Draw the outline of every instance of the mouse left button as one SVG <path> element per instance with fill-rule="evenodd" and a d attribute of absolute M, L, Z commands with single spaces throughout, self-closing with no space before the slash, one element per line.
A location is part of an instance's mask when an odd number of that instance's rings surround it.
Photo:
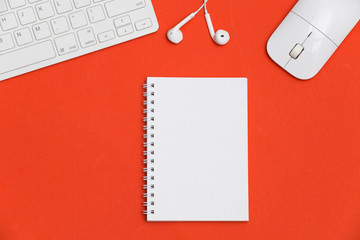
<path fill-rule="evenodd" d="M 267 51 L 270 57 L 279 65 L 283 68 L 287 65 L 288 62 L 292 59 L 289 53 L 294 47 L 298 43 L 303 43 L 307 38 L 312 31 L 313 27 L 294 13 L 290 12 L 288 15 L 276 30 L 270 38 L 267 45 Z"/>
<path fill-rule="evenodd" d="M 312 34 L 305 40 L 303 44 L 295 46 L 293 54 L 295 56 L 302 50 L 297 59 L 292 58 L 288 63 L 284 69 L 294 76 L 300 79 L 305 80 L 309 79 L 315 76 L 330 58 L 337 48 L 335 44 L 319 31 L 313 28 Z"/>

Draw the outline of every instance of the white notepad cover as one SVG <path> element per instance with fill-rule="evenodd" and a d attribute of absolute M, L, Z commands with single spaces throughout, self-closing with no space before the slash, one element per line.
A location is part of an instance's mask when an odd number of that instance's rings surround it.
<path fill-rule="evenodd" d="M 147 201 L 147 221 L 248 221 L 249 217 L 248 202 L 248 144 L 247 113 L 247 79 L 243 78 L 155 78 L 149 77 L 147 81 L 147 149 Z"/>

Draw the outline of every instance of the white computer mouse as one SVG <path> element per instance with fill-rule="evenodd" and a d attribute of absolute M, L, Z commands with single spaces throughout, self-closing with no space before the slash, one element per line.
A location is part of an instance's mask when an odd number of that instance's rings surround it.
<path fill-rule="evenodd" d="M 267 46 L 267 50 L 269 55 L 275 62 L 292 75 L 299 79 L 306 80 L 315 76 L 321 69 L 360 19 L 360 0 L 300 0 L 291 11 L 269 39 Z M 360 46 L 353 46 L 357 48 Z"/>

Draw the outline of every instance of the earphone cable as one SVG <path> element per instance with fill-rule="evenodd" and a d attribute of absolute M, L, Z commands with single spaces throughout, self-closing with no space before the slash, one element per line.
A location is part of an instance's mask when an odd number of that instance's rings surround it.
<path fill-rule="evenodd" d="M 209 13 L 207 12 L 207 8 L 206 4 L 208 0 L 204 0 L 204 8 L 205 14 Z"/>
<path fill-rule="evenodd" d="M 204 4 L 196 11 L 195 12 L 194 11 L 195 15 L 203 8 L 205 8 L 205 13 L 206 11 L 207 13 L 206 4 L 208 0 L 204 0 Z"/>

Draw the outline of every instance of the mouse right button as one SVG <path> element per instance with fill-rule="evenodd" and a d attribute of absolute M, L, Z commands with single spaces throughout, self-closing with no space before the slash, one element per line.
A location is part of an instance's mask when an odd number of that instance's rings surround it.
<path fill-rule="evenodd" d="M 318 29 L 335 43 L 339 46 L 355 25 L 356 25 L 360 18 L 360 0 L 300 0 L 295 6 L 292 11 Z"/>

